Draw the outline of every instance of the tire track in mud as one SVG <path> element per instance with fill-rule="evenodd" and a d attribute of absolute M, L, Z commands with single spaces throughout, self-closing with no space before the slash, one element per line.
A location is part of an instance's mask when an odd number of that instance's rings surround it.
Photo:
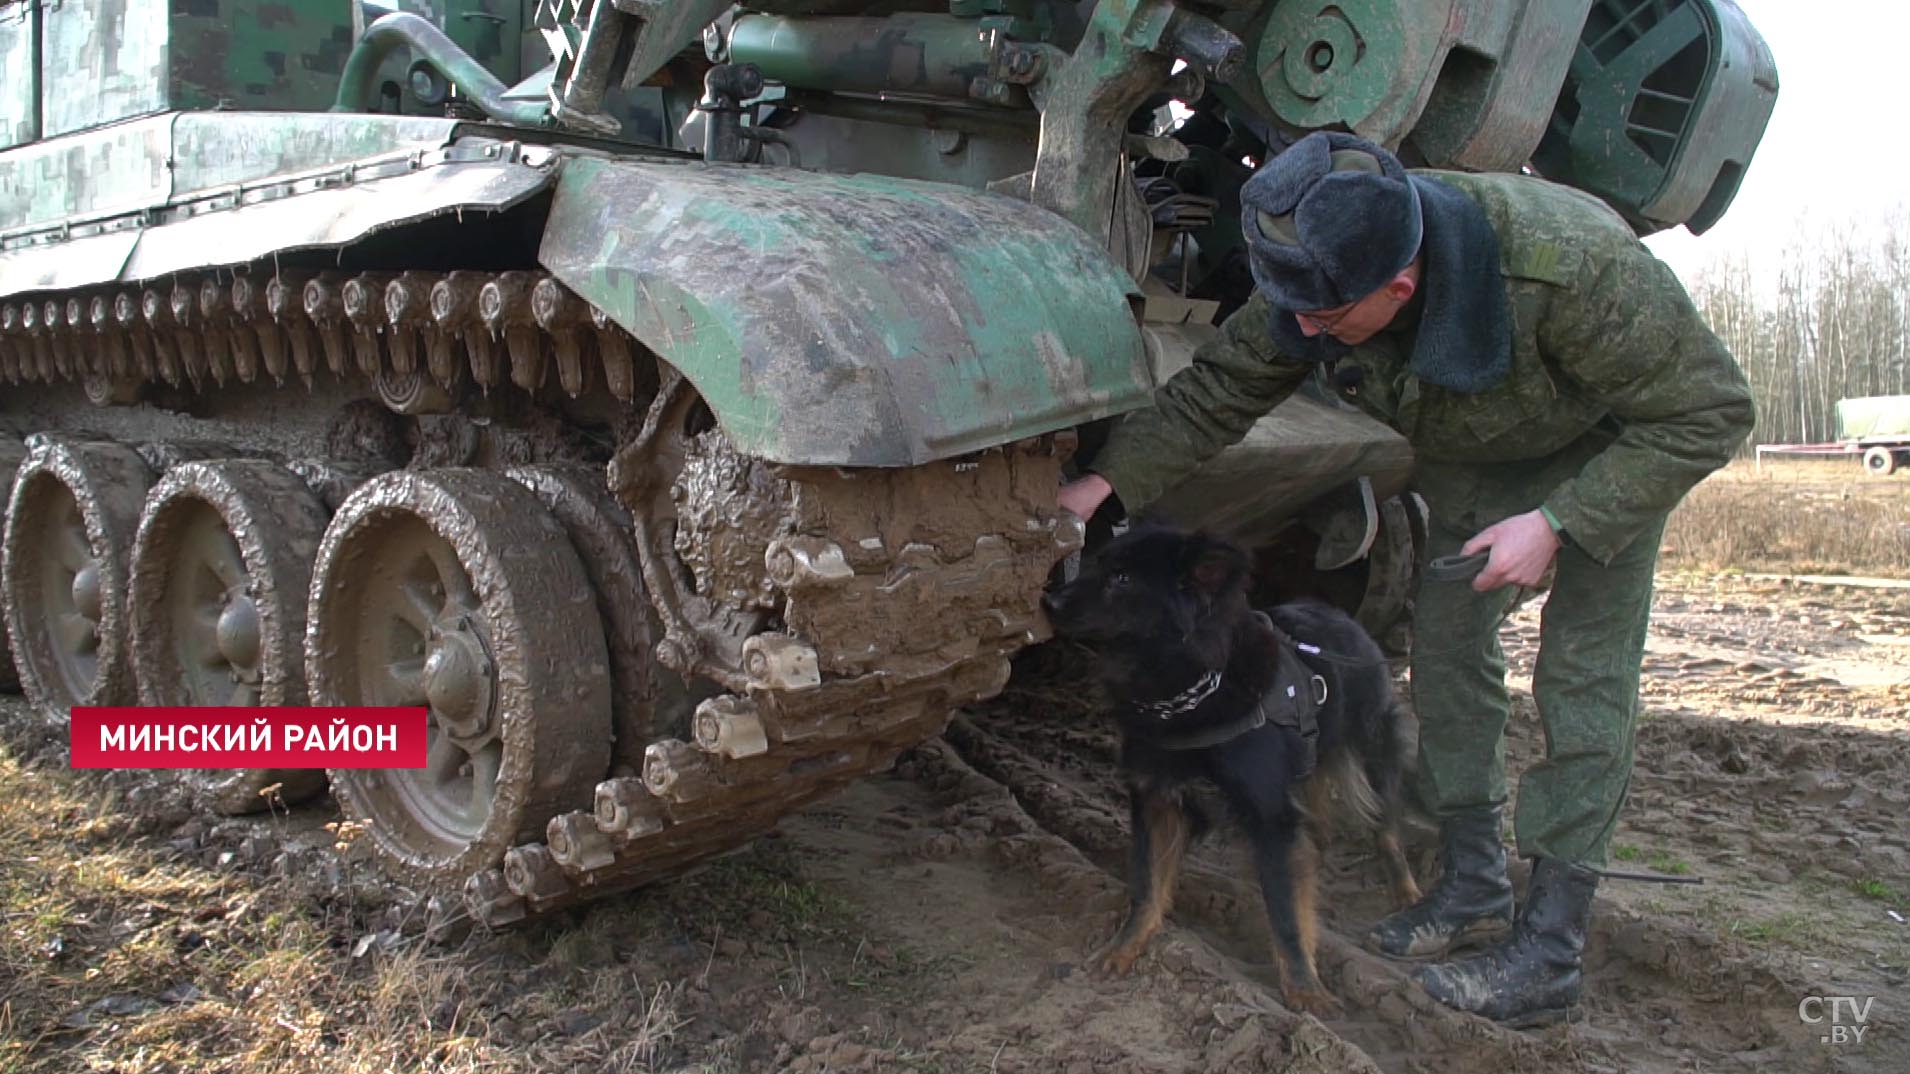
<path fill-rule="evenodd" d="M 1179 1074 L 1193 1070 L 1238 1074 L 1265 1071 L 1379 1073 L 1369 1057 L 1309 1016 L 1287 1012 L 1232 962 L 1191 935 L 1174 929 L 1156 941 L 1152 969 L 1125 980 L 1106 979 L 1087 966 L 1126 904 L 1123 886 L 1067 842 L 1036 824 L 1004 786 L 975 771 L 944 741 L 913 750 L 898 769 L 907 778 L 864 781 L 833 804 L 810 810 L 787 825 L 788 836 L 801 850 L 803 874 L 857 903 L 859 916 L 877 933 L 906 937 L 924 962 L 942 967 L 931 991 L 908 1009 L 934 1069 L 983 1069 L 1011 1074 Z M 915 1070 L 906 1059 L 891 1065 L 847 1066 L 841 1070 Z"/>

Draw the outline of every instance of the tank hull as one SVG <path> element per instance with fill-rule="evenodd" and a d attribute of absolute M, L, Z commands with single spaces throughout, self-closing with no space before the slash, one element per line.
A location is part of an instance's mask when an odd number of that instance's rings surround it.
<path fill-rule="evenodd" d="M 181 112 L 52 139 L 0 153 L 0 429 L 37 490 L 112 516 L 75 530 L 69 555 L 28 518 L 9 519 L 33 569 L 5 587 L 16 630 L 72 688 L 26 686 L 49 719 L 89 697 L 75 667 L 123 694 L 191 703 L 427 704 L 441 745 L 423 778 L 333 773 L 337 799 L 393 872 L 497 925 L 667 875 L 747 839 L 944 729 L 953 709 L 1001 690 L 1014 652 L 1047 636 L 1038 601 L 1052 567 L 1082 545 L 1082 524 L 1057 512 L 1053 494 L 1080 427 L 1143 405 L 1166 369 L 1134 277 L 1083 231 L 1026 201 L 945 184 L 697 162 L 480 123 L 388 117 Z M 1276 531 L 1329 490 L 1367 475 L 1391 490 L 1402 450 L 1396 435 L 1310 404 L 1274 416 L 1246 449 L 1308 478 L 1258 495 L 1253 532 Z M 195 782 L 210 809 L 252 809 L 259 789 L 317 789 L 264 770 Z M 260 507 L 242 488 L 281 489 L 311 522 L 284 548 L 255 540 Z M 266 656 L 231 642 L 232 630 L 292 576 L 311 579 L 306 601 L 271 604 Z M 93 593 L 94 578 L 114 613 L 87 619 L 87 603 L 46 611 L 45 592 Z M 190 584 L 175 564 L 209 564 L 219 584 Z M 1313 442 L 1330 425 L 1347 450 L 1322 456 Z M 127 637 L 132 622 L 160 624 L 140 645 Z M 300 676 L 255 676 L 303 657 Z"/>

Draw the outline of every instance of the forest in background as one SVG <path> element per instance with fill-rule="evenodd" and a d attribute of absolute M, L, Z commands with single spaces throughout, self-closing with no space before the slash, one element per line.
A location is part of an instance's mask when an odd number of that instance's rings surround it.
<path fill-rule="evenodd" d="M 1834 405 L 1838 399 L 1857 396 L 1910 394 L 1910 214 L 1901 208 L 1879 220 L 1799 227 L 1775 255 L 1742 251 L 1722 256 L 1697 273 L 1689 289 L 1700 311 L 1742 364 L 1758 402 L 1759 422 L 1744 451 L 1759 443 L 1821 442 L 1835 438 Z"/>

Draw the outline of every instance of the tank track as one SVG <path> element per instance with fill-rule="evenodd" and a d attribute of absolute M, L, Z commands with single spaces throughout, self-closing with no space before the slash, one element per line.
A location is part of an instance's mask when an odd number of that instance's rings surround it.
<path fill-rule="evenodd" d="M 367 378 L 387 406 L 406 414 L 447 411 L 466 389 L 490 390 L 507 382 L 534 393 L 554 368 L 560 388 L 575 398 L 601 385 L 620 402 L 639 400 L 655 382 L 654 366 L 634 340 L 553 278 L 535 272 L 333 272 L 285 270 L 265 278 L 243 273 L 177 277 L 169 286 L 119 287 L 0 304 L 0 378 L 9 384 L 79 382 L 96 405 L 131 404 L 151 385 L 201 392 L 267 377 L 280 385 L 295 377 L 310 386 L 320 374 Z"/>
<path fill-rule="evenodd" d="M 603 623 L 612 649 L 642 647 L 632 658 L 674 672 L 692 691 L 672 707 L 673 688 L 648 683 L 646 702 L 617 713 L 612 767 L 584 800 L 462 882 L 462 904 L 473 918 L 496 927 L 665 877 L 769 831 L 780 817 L 890 764 L 899 753 L 943 730 L 954 708 L 1002 689 L 1013 652 L 1046 636 L 1036 601 L 1052 564 L 1082 543 L 1080 524 L 1056 514 L 1053 489 L 1071 441 L 1052 435 L 910 469 L 795 468 L 740 455 L 731 449 L 688 382 L 553 278 L 536 272 L 285 272 L 266 277 L 218 275 L 0 304 L 0 379 L 11 385 L 78 383 L 96 406 L 131 404 L 155 389 L 207 394 L 233 383 L 312 384 L 323 376 L 367 383 L 388 408 L 403 414 L 455 413 L 470 391 L 556 389 L 573 398 L 600 392 L 643 412 L 642 428 L 622 441 L 602 476 L 629 519 L 594 509 L 570 514 L 618 521 L 579 537 L 574 518 L 565 518 L 581 557 L 600 566 L 633 552 L 655 623 Z M 292 464 L 331 510 L 360 475 L 330 459 Z M 565 490 L 515 472 L 561 518 Z M 621 694 L 631 692 L 629 674 L 614 675 Z M 598 594 L 607 621 L 616 597 Z"/>

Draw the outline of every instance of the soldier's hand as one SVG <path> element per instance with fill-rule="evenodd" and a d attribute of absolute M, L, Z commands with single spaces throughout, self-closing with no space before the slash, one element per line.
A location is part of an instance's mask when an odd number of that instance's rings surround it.
<path fill-rule="evenodd" d="M 1470 554 L 1490 548 L 1490 557 L 1486 567 L 1473 579 L 1472 586 L 1477 592 L 1486 592 L 1508 584 L 1535 588 L 1555 558 L 1561 542 L 1542 513 L 1535 510 L 1506 519 L 1483 530 L 1463 546 L 1461 554 Z"/>
<path fill-rule="evenodd" d="M 1058 494 L 1058 505 L 1084 521 L 1091 519 L 1100 506 L 1113 492 L 1109 482 L 1098 474 L 1090 473 L 1082 478 L 1062 486 Z"/>

